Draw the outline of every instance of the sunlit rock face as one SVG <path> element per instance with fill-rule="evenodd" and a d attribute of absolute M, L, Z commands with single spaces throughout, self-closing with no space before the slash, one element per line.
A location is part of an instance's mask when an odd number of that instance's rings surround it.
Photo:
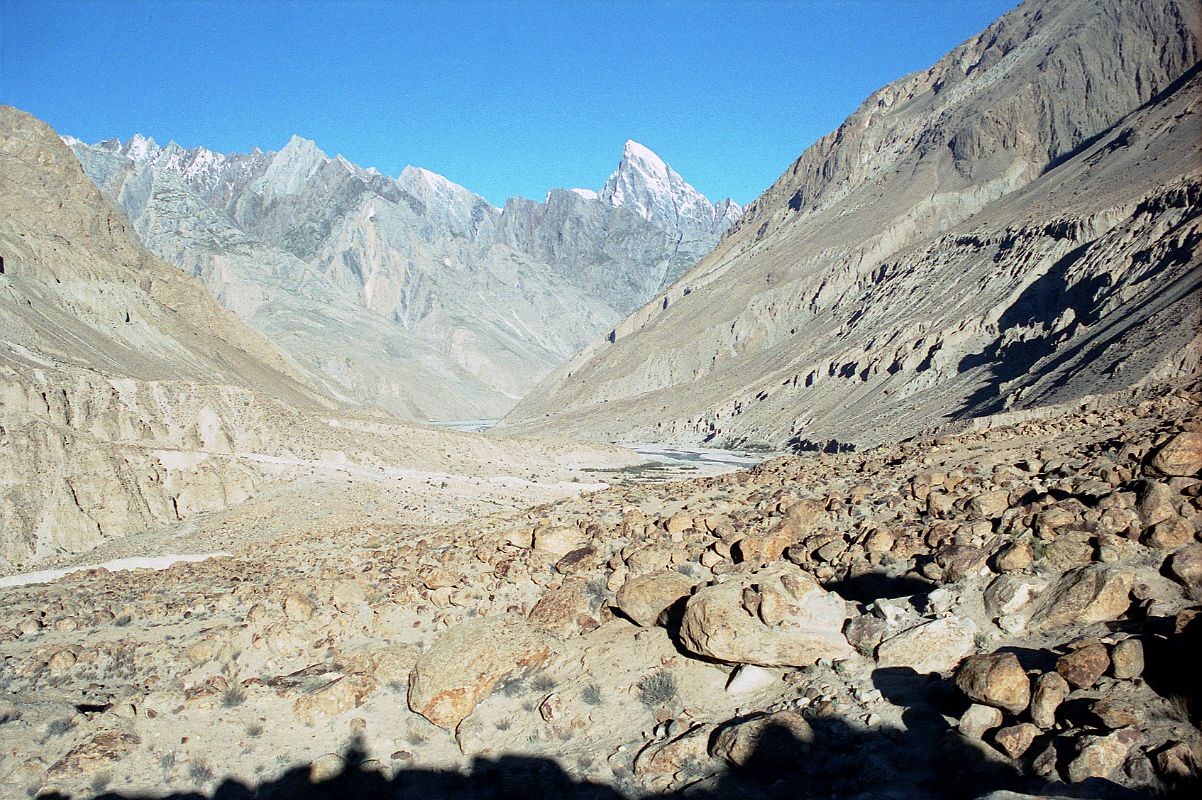
<path fill-rule="evenodd" d="M 1198 7 L 1178 0 L 1137 1 L 1053 0 L 1022 5 L 931 66 L 875 91 L 839 128 L 810 147 L 744 214 L 716 248 L 674 284 L 558 370 L 512 412 L 504 424 L 607 439 L 750 442 L 806 449 L 868 444 L 903 438 L 948 421 L 1057 403 L 1177 373 L 1198 365 L 1199 222 Z M 624 184 L 620 174 L 603 192 L 655 218 L 667 209 Z M 627 163 L 671 186 L 672 178 L 645 158 L 628 153 Z"/>

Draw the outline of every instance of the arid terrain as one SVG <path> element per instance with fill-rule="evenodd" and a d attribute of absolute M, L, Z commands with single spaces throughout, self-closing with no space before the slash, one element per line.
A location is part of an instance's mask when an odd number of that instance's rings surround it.
<path fill-rule="evenodd" d="M 1195 386 L 1104 398 L 982 429 L 846 454 L 775 458 L 749 470 L 680 482 L 624 484 L 519 512 L 503 512 L 448 526 L 409 526 L 380 519 L 291 521 L 290 530 L 259 541 L 227 541 L 225 556 L 155 571 L 77 573 L 52 583 L 4 589 L 2 770 L 7 793 L 160 797 L 190 791 L 218 797 L 290 797 L 386 785 L 400 796 L 509 796 L 506 791 L 588 797 L 686 792 L 697 797 L 969 797 L 1003 789 L 1069 796 L 1134 797 L 1185 786 L 1202 757 L 1195 664 L 1200 636 L 1195 606 L 1202 591 L 1201 398 Z"/>
<path fill-rule="evenodd" d="M 1202 782 L 1202 69 L 1197 0 L 1027 0 L 932 65 L 879 89 L 747 206 L 707 199 L 656 154 L 631 140 L 602 189 L 552 189 L 543 203 L 514 197 L 502 208 L 430 171 L 409 166 L 394 180 L 295 137 L 278 152 L 225 153 L 134 137 L 87 144 L 17 108 L 0 105 L 0 800 L 233 800 L 257 798 L 800 798 L 852 800 L 1198 797 Z"/>

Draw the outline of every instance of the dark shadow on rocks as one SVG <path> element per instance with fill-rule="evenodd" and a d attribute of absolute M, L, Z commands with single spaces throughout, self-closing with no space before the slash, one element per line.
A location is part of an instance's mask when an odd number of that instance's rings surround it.
<path fill-rule="evenodd" d="M 985 743 L 960 736 L 949 722 L 966 705 L 948 681 L 903 668 L 877 669 L 872 682 L 893 702 L 907 707 L 903 727 L 866 726 L 833 714 L 810 717 L 808 735 L 798 738 L 794 728 L 769 723 L 730 758 L 739 764 L 710 774 L 710 767 L 682 766 L 684 773 L 692 773 L 684 789 L 658 794 L 640 791 L 623 768 L 616 769 L 622 788 L 573 777 L 552 759 L 513 755 L 474 759 L 466 771 L 402 768 L 388 776 L 379 762 L 368 760 L 361 742 L 352 743 L 342 755 L 341 770 L 325 779 L 313 780 L 309 765 L 296 766 L 282 775 L 252 787 L 230 778 L 207 794 L 192 792 L 155 794 L 108 792 L 98 796 L 54 793 L 39 795 L 44 800 L 255 800 L 577 800 L 619 800 L 629 796 L 705 800 L 827 800 L 833 797 L 966 800 L 1001 790 L 1099 800 L 1131 800 L 1142 795 L 1105 780 L 1070 786 L 1025 775 Z M 730 720 L 718 729 L 730 728 L 755 719 L 756 715 Z M 608 757 L 610 753 L 594 753 L 595 762 Z M 719 736 L 717 731 L 710 739 L 711 749 Z"/>
<path fill-rule="evenodd" d="M 892 576 L 877 571 L 824 584 L 824 588 L 837 594 L 844 599 L 865 604 L 880 599 L 908 598 L 913 596 L 925 594 L 934 588 L 934 584 L 911 576 Z"/>
<path fill-rule="evenodd" d="M 1181 707 L 1191 724 L 1198 725 L 1202 722 L 1202 682 L 1198 674 L 1198 664 L 1202 662 L 1202 608 L 1193 617 L 1149 617 L 1145 624 L 1145 635 L 1140 637 L 1145 652 L 1145 664 L 1142 677 L 1158 695 L 1173 699 Z"/>

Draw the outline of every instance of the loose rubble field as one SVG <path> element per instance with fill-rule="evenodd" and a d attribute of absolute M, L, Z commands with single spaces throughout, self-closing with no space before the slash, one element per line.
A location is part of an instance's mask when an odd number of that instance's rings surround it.
<path fill-rule="evenodd" d="M 299 511 L 291 534 L 228 548 L 233 555 L 156 571 L 78 573 L 48 584 L 0 589 L 0 796 L 220 796 L 619 797 L 683 792 L 694 797 L 975 797 L 1005 790 L 1046 795 L 1125 798 L 1188 791 L 1202 757 L 1198 665 L 1202 587 L 1202 420 L 1196 387 L 1148 391 L 1131 401 L 1108 399 L 1005 427 L 909 441 L 861 452 L 777 458 L 745 471 L 670 483 L 633 482 L 547 505 L 442 526 L 306 524 Z"/>

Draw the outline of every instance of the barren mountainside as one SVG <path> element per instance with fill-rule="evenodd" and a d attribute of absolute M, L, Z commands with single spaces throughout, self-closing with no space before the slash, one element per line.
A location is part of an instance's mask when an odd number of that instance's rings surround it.
<path fill-rule="evenodd" d="M 128 536 L 195 525 L 196 519 L 296 485 L 314 494 L 302 504 L 311 517 L 345 490 L 349 475 L 358 475 L 375 505 L 392 517 L 458 517 L 479 507 L 518 505 L 579 490 L 564 483 L 572 465 L 615 461 L 586 447 L 501 444 L 483 438 L 400 425 L 390 418 L 347 415 L 347 409 L 258 334 L 212 300 L 198 281 L 152 256 L 127 228 L 123 215 L 87 179 L 74 155 L 48 126 L 15 109 L 0 107 L 0 450 L 0 573 L 69 557 Z"/>
<path fill-rule="evenodd" d="M 1136 383 L 1198 365 L 1199 223 L 1198 7 L 1173 0 L 1055 0 L 1022 5 L 923 72 L 907 76 L 874 93 L 839 129 L 816 143 L 751 206 L 716 249 L 666 291 L 554 373 L 506 418 L 512 430 L 546 430 L 598 438 L 757 443 L 802 448 L 883 442 L 984 413 L 1037 406 Z"/>
<path fill-rule="evenodd" d="M 294 136 L 281 151 L 225 155 L 202 147 L 188 149 L 136 136 L 124 143 L 114 140 L 91 145 L 69 140 L 92 180 L 125 210 L 140 238 L 160 257 L 201 279 L 213 295 L 344 399 L 376 405 L 406 418 L 458 420 L 500 416 L 549 371 L 672 282 L 715 244 L 741 210 L 731 201 L 713 205 L 648 149 L 630 141 L 603 191 L 553 190 L 544 203 L 515 198 L 498 210 L 481 197 L 428 170 L 408 166 L 396 180 L 321 152 L 313 142 Z"/>

